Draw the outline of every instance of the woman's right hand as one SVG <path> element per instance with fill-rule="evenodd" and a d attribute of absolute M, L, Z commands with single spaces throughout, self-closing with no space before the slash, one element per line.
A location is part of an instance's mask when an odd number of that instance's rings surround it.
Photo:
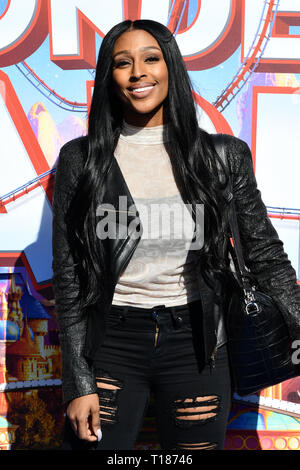
<path fill-rule="evenodd" d="M 78 438 L 93 442 L 101 439 L 100 418 L 100 407 L 98 394 L 91 394 L 83 396 L 74 399 L 70 402 L 67 408 L 67 415 L 74 431 Z"/>

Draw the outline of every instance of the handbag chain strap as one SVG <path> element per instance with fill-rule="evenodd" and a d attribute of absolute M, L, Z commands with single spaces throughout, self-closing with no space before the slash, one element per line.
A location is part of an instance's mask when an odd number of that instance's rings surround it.
<path fill-rule="evenodd" d="M 246 306 L 246 312 L 251 313 L 259 310 L 254 294 L 255 289 L 253 285 L 250 281 L 250 274 L 245 265 L 237 218 L 232 186 L 231 173 L 229 164 L 223 135 L 220 134 L 216 136 L 218 140 L 216 142 L 215 148 L 224 165 L 228 169 L 229 179 L 228 186 L 225 191 L 225 196 L 228 202 L 229 206 L 228 216 L 229 220 L 229 224 L 233 241 L 233 247 L 236 257 L 236 269 L 244 294 L 244 298 Z"/>

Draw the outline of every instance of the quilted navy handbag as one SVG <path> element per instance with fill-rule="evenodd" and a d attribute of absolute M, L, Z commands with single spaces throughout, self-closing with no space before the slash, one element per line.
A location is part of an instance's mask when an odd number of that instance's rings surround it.
<path fill-rule="evenodd" d="M 238 283 L 238 287 L 233 292 L 226 315 L 226 327 L 228 339 L 228 349 L 235 392 L 241 396 L 252 394 L 286 380 L 300 375 L 300 371 L 292 362 L 292 355 L 291 340 L 287 326 L 281 312 L 270 296 L 256 289 L 251 276 L 245 265 L 240 238 L 231 183 L 228 191 L 231 196 L 229 210 L 229 221 L 235 256 L 234 261 Z M 225 149 L 225 145 L 223 140 L 216 145 L 216 150 L 224 163 L 229 169 Z"/>

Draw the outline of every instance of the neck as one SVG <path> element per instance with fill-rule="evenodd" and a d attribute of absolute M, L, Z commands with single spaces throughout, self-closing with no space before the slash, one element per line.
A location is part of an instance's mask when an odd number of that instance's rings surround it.
<path fill-rule="evenodd" d="M 130 143 L 145 145 L 154 144 L 161 144 L 167 142 L 167 125 L 151 126 L 146 127 L 134 126 L 124 121 L 120 136 L 120 140 L 125 140 Z"/>
<path fill-rule="evenodd" d="M 124 110 L 124 120 L 130 125 L 137 127 L 153 127 L 162 125 L 168 123 L 166 118 L 165 113 L 162 107 L 158 108 L 160 109 L 155 109 L 150 113 L 145 114 L 137 113 L 132 110 L 128 109 Z"/>

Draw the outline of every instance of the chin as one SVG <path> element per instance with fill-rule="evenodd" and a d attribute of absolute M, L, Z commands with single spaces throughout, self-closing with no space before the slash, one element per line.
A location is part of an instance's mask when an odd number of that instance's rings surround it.
<path fill-rule="evenodd" d="M 132 107 L 132 112 L 138 114 L 153 116 L 155 114 L 160 112 L 160 105 L 156 106 L 148 106 L 144 104 L 141 103 L 139 107 Z"/>

